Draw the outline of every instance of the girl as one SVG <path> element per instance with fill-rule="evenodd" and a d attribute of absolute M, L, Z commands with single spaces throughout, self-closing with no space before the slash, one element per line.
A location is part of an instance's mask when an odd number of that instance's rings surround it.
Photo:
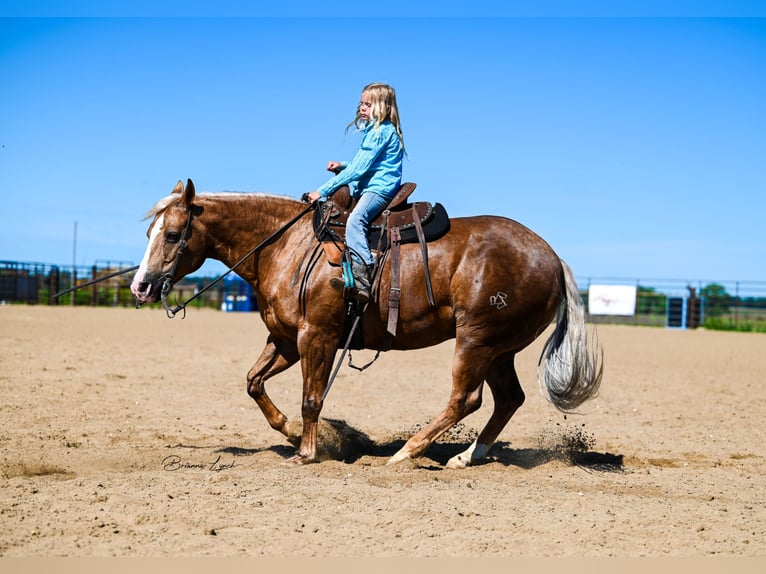
<path fill-rule="evenodd" d="M 359 200 L 348 219 L 346 233 L 346 243 L 351 253 L 352 267 L 355 283 L 355 297 L 361 303 L 368 302 L 370 293 L 370 274 L 374 260 L 367 241 L 367 232 L 370 224 L 385 208 L 398 192 L 401 184 L 404 147 L 395 90 L 387 84 L 373 83 L 363 88 L 355 118 L 346 128 L 354 126 L 364 134 L 359 149 L 351 162 L 329 162 L 327 169 L 337 174 L 308 196 L 310 201 L 324 200 L 335 192 L 340 186 L 356 183 L 354 195 Z M 343 288 L 344 282 L 337 277 L 330 283 L 335 287 Z"/>

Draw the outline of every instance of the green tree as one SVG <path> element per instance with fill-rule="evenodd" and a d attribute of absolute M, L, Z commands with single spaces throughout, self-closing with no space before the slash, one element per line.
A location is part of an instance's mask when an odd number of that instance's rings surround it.
<path fill-rule="evenodd" d="M 637 289 L 637 313 L 646 315 L 659 314 L 661 315 L 665 313 L 666 302 L 667 296 L 657 292 L 655 288 L 651 287 L 645 287 L 639 285 Z"/>
<path fill-rule="evenodd" d="M 705 313 L 707 317 L 719 317 L 729 312 L 732 301 L 732 297 L 727 293 L 725 287 L 719 284 L 712 283 L 703 287 L 700 291 L 700 295 L 705 301 Z"/>

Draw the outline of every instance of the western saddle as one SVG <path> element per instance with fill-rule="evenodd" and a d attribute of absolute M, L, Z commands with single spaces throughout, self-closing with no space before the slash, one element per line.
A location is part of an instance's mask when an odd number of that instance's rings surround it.
<path fill-rule="evenodd" d="M 377 253 L 372 292 L 373 298 L 377 298 L 380 272 L 386 257 L 390 257 L 390 281 L 388 297 L 388 315 L 387 330 L 392 339 L 395 335 L 398 320 L 401 292 L 400 246 L 403 232 L 415 233 L 414 239 L 420 244 L 424 267 L 426 291 L 431 307 L 435 304 L 428 266 L 427 240 L 422 226 L 431 219 L 434 213 L 434 206 L 426 202 L 409 203 L 407 200 L 416 187 L 416 183 L 403 183 L 397 194 L 382 213 L 370 225 L 368 240 L 371 249 Z M 356 202 L 352 196 L 348 186 L 342 186 L 316 210 L 314 218 L 314 230 L 331 265 L 340 265 L 345 249 L 345 230 L 348 218 Z"/>

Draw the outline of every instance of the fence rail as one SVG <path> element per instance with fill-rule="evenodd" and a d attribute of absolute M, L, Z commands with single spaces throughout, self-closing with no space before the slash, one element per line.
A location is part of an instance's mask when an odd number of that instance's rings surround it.
<path fill-rule="evenodd" d="M 576 277 L 590 322 L 596 323 L 617 323 L 653 326 L 669 326 L 669 308 L 680 299 L 687 310 L 685 326 L 698 326 L 766 331 L 766 281 L 652 279 L 602 277 Z M 61 266 L 39 263 L 0 261 L 0 303 L 16 303 L 57 305 L 132 306 L 136 303 L 129 289 L 131 274 L 120 275 L 56 298 L 56 293 L 133 266 L 133 262 L 98 260 L 91 266 Z M 206 292 L 194 302 L 194 306 L 236 311 L 248 311 L 258 309 L 249 287 L 233 272 L 226 281 L 221 282 L 217 288 Z M 636 302 L 633 314 L 625 316 L 591 314 L 588 305 L 588 293 L 591 285 L 631 285 L 636 287 Z M 186 300 L 214 278 L 208 277 L 187 277 L 173 288 L 173 295 L 180 301 Z M 697 324 L 693 324 L 696 312 Z"/>
<path fill-rule="evenodd" d="M 595 323 L 617 323 L 654 326 L 669 326 L 674 303 L 681 304 L 685 314 L 682 326 L 687 327 L 703 326 L 709 328 L 745 330 L 766 332 L 766 281 L 706 280 L 652 279 L 633 279 L 606 277 L 577 277 L 578 283 L 591 321 Z M 636 287 L 636 301 L 634 314 L 627 316 L 599 315 L 589 314 L 587 293 L 592 285 L 631 285 Z"/>
<path fill-rule="evenodd" d="M 130 290 L 132 274 L 125 273 L 73 291 L 56 298 L 57 293 L 132 267 L 133 262 L 113 261 L 97 261 L 93 266 L 61 266 L 39 263 L 0 261 L 0 304 L 15 303 L 53 305 L 100 306 L 125 307 L 134 306 L 136 302 Z M 250 295 L 250 288 L 235 275 L 231 280 L 222 282 L 217 289 L 211 289 L 196 300 L 193 306 L 232 310 L 251 310 L 255 308 L 254 299 Z M 173 295 L 180 301 L 190 298 L 195 292 L 213 279 L 202 277 L 189 277 L 174 286 Z M 238 303 L 232 307 L 232 298 Z"/>

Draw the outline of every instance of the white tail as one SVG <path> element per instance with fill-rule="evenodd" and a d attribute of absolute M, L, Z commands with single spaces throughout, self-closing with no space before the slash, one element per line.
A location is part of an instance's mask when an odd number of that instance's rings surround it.
<path fill-rule="evenodd" d="M 556 316 L 555 329 L 544 345 L 538 365 L 538 383 L 545 396 L 562 412 L 572 412 L 583 403 L 597 395 L 600 385 L 603 372 L 603 350 L 594 337 L 590 348 L 586 329 L 583 304 L 572 271 L 565 262 L 561 261 L 564 274 L 565 284 L 562 290 L 562 300 Z M 543 380 L 541 381 L 541 366 L 545 358 Z"/>

